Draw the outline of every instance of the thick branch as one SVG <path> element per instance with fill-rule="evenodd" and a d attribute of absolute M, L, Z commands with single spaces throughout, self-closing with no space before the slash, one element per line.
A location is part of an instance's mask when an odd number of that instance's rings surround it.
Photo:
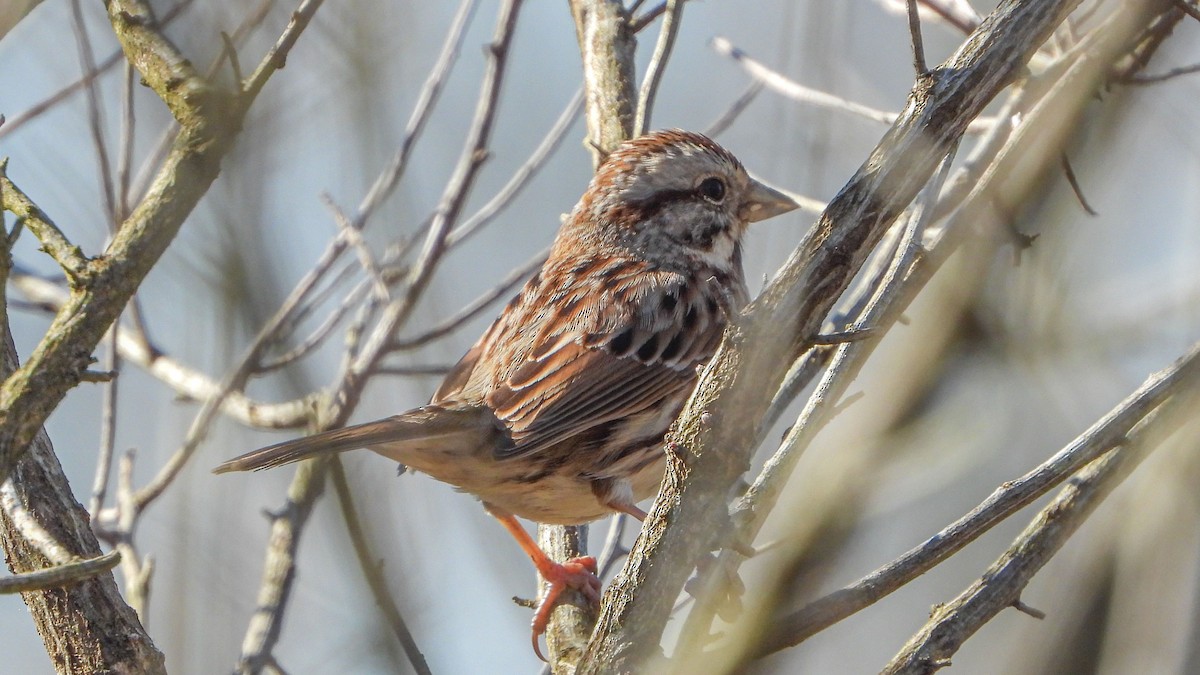
<path fill-rule="evenodd" d="M 596 165 L 602 156 L 631 136 L 634 120 L 635 91 L 634 60 L 636 41 L 623 5 L 619 0 L 569 0 L 582 56 L 588 133 Z"/>
<path fill-rule="evenodd" d="M 162 36 L 147 4 L 136 0 L 109 0 L 106 5 L 115 31 L 129 59 L 181 123 L 181 131 L 147 195 L 121 225 L 104 255 L 90 262 L 78 285 L 27 362 L 6 380 L 0 390 L 0 480 L 6 479 L 43 423 L 69 390 L 79 383 L 97 345 L 218 174 L 222 157 L 231 147 L 252 97 L 233 98 L 211 87 L 172 44 Z M 10 208 L 6 192 L 4 206 Z"/>
<path fill-rule="evenodd" d="M 600 621 L 581 668 L 581 672 L 624 672 L 634 670 L 656 651 L 674 600 L 695 561 L 711 543 L 712 524 L 726 518 L 725 491 L 748 467 L 751 439 L 784 374 L 777 364 L 794 362 L 889 225 L 911 201 L 944 156 L 993 97 L 1013 80 L 1025 63 L 1078 2 L 1073 0 L 1031 2 L 1010 0 L 1001 5 L 945 64 L 918 80 L 899 119 L 857 173 L 832 202 L 781 272 L 729 333 L 673 431 L 664 486 L 624 570 L 609 590 Z"/>
<path fill-rule="evenodd" d="M 569 0 L 581 51 L 584 85 L 585 116 L 588 128 L 588 139 L 594 166 L 632 134 L 636 96 L 634 70 L 636 42 L 627 11 L 619 0 Z M 571 670 L 582 656 L 595 622 L 595 613 L 585 610 L 587 601 L 579 592 L 570 592 L 553 611 L 546 638 L 552 668 L 557 672 Z M 560 562 L 586 554 L 587 526 L 571 527 L 539 525 L 538 544 L 551 558 Z M 541 592 L 547 590 L 542 583 Z"/>

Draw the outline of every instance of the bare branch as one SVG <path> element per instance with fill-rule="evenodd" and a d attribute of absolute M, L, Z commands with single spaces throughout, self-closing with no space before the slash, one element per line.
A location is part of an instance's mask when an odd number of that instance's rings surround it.
<path fill-rule="evenodd" d="M 724 37 L 714 37 L 711 43 L 714 50 L 719 54 L 730 57 L 745 69 L 748 74 L 774 91 L 799 102 L 844 112 L 877 122 L 887 124 L 894 124 L 902 113 L 894 113 L 876 109 L 807 87 L 791 80 L 754 59 Z M 996 122 L 991 118 L 983 117 L 971 121 L 967 129 L 967 133 L 974 134 L 986 132 Z"/>
<path fill-rule="evenodd" d="M 114 551 L 95 558 L 61 564 L 38 571 L 14 575 L 6 578 L 0 578 L 0 594 L 26 593 L 62 587 L 109 572 L 120 562 L 120 554 Z"/>
<path fill-rule="evenodd" d="M 753 79 L 743 92 L 718 118 L 705 129 L 704 134 L 715 138 L 724 132 L 758 96 L 765 86 L 761 80 Z"/>
<path fill-rule="evenodd" d="M 0 139 L 14 132 L 89 85 L 92 81 L 105 73 L 119 63 L 125 63 L 124 54 L 121 50 L 116 50 L 96 65 L 95 69 L 88 72 L 81 78 L 54 93 L 22 112 L 12 116 L 0 130 Z M 162 26 L 166 27 L 185 10 L 193 4 L 194 0 L 182 0 L 163 13 L 160 19 Z"/>
<path fill-rule="evenodd" d="M 654 100 L 673 47 L 681 20 L 684 0 L 667 0 L 666 11 L 660 31 L 659 37 L 640 90 L 636 121 L 634 125 L 634 136 L 645 134 L 649 129 Z"/>
<path fill-rule="evenodd" d="M 241 649 L 241 654 L 236 670 L 247 675 L 258 673 L 275 660 L 272 652 L 281 632 L 283 620 L 295 574 L 295 560 L 300 537 L 315 502 L 322 492 L 328 460 L 320 459 L 299 464 L 290 487 L 286 504 L 280 511 L 269 515 L 271 522 L 271 532 L 254 613 L 248 623 Z"/>
<path fill-rule="evenodd" d="M 1007 482 L 976 507 L 922 544 L 853 584 L 813 602 L 801 609 L 774 622 L 774 627 L 762 644 L 761 653 L 769 653 L 798 643 L 822 629 L 877 601 L 947 558 L 1012 514 L 1031 503 L 1115 446 L 1141 421 L 1171 395 L 1187 387 L 1192 387 L 1200 376 L 1200 344 L 1167 369 L 1152 375 L 1136 390 L 1073 441 L 1045 462 L 1020 478 Z"/>
<path fill-rule="evenodd" d="M 212 378 L 183 364 L 150 345 L 130 336 L 131 330 L 122 330 L 117 333 L 117 348 L 122 358 L 129 363 L 143 369 L 181 396 L 191 400 L 204 401 L 216 396 L 221 386 Z M 222 411 L 242 424 L 259 428 L 295 428 L 305 423 L 309 408 L 307 402 L 301 400 L 276 403 L 267 403 L 253 400 L 240 392 L 229 392 L 222 403 Z M 17 274 L 11 277 L 10 284 L 39 307 L 44 307 L 51 311 L 60 311 L 69 298 L 67 291 L 59 285 L 33 275 Z"/>
<path fill-rule="evenodd" d="M 517 267 L 495 286 L 463 308 L 434 327 L 414 337 L 394 341 L 390 348 L 397 351 L 414 349 L 440 338 L 454 331 L 489 307 L 495 302 L 506 297 L 512 289 L 521 283 L 544 263 L 549 253 L 548 247 L 537 254 L 527 262 Z"/>
<path fill-rule="evenodd" d="M 633 58 L 636 44 L 633 35 L 636 31 L 631 25 L 626 11 L 619 0 L 569 0 L 582 55 L 587 126 L 594 164 L 598 164 L 603 153 L 610 151 L 632 134 L 635 99 Z"/>
<path fill-rule="evenodd" d="M 420 675 L 429 675 L 431 671 L 403 617 L 392 599 L 380 567 L 372 555 L 353 501 L 353 495 L 340 459 L 335 456 L 331 460 L 331 477 L 342 513 L 357 559 L 377 604 L 402 647 L 414 671 Z"/>
<path fill-rule="evenodd" d="M 1020 605 L 1020 594 L 1036 572 L 1041 569 L 1113 489 L 1136 468 L 1155 446 L 1178 427 L 1184 402 L 1195 408 L 1195 374 L 1187 383 L 1179 381 L 1170 399 L 1143 417 L 1128 433 L 1128 439 L 1118 439 L 1114 447 L 1080 470 L 1049 504 L 1041 510 L 1008 550 L 988 568 L 978 580 L 949 603 L 937 606 L 930 619 L 881 672 L 889 675 L 932 673 L 931 664 L 947 660 L 984 624 L 1006 608 Z M 1199 350 L 1194 347 L 1187 359 L 1192 359 Z"/>
<path fill-rule="evenodd" d="M 447 237 L 447 247 L 454 247 L 492 221 L 528 184 L 530 179 L 542 169 L 546 161 L 560 146 L 568 130 L 582 109 L 583 93 L 581 89 L 576 93 L 531 155 L 512 175 L 504 187 L 474 214 L 453 230 Z"/>
<path fill-rule="evenodd" d="M 909 31 L 912 43 L 914 69 L 918 78 L 925 76 L 928 72 L 926 62 L 919 14 L 917 0 L 906 0 L 906 5 Z"/>
<path fill-rule="evenodd" d="M 0 160 L 0 197 L 3 210 L 7 210 L 18 217 L 22 225 L 37 237 L 43 250 L 53 258 L 65 272 L 72 284 L 81 283 L 88 272 L 89 261 L 78 246 L 71 243 L 53 221 L 7 177 L 7 159 Z"/>
<path fill-rule="evenodd" d="M 440 96 L 443 86 L 459 55 L 468 24 L 478 4 L 478 0 L 462 0 L 453 19 L 441 52 L 423 86 L 417 102 L 404 130 L 404 136 L 400 146 L 387 168 L 382 172 L 360 204 L 353 220 L 355 227 L 360 228 L 394 189 L 403 175 L 411 152 Z"/>
<path fill-rule="evenodd" d="M 101 180 L 101 191 L 105 207 L 105 215 L 113 223 L 117 222 L 117 192 L 108 155 L 108 145 L 103 132 L 104 121 L 96 90 L 95 77 L 88 77 L 89 74 L 96 72 L 97 68 L 89 36 L 84 21 L 80 0 L 71 0 L 71 6 L 76 43 L 87 84 L 84 89 L 86 94 L 89 128 L 91 133 Z"/>
<path fill-rule="evenodd" d="M 600 621 L 581 666 L 581 673 L 637 668 L 658 651 L 659 639 L 676 596 L 693 564 L 711 544 L 696 528 L 708 528 L 725 517 L 724 490 L 747 468 L 751 440 L 783 376 L 777 364 L 793 362 L 812 336 L 818 334 L 825 316 L 895 217 L 906 207 L 971 121 L 1012 79 L 1075 5 L 1076 1 L 1026 3 L 1003 1 L 979 29 L 930 79 L 918 82 L 903 113 L 849 184 L 839 193 L 780 274 L 746 310 L 739 325 L 730 330 L 673 430 L 667 448 L 667 477 L 623 572 L 610 586 Z"/>
<path fill-rule="evenodd" d="M 322 4 L 324 0 L 303 0 L 300 5 L 292 14 L 289 23 L 273 46 L 264 57 L 255 71 L 242 85 L 242 97 L 251 102 L 255 98 L 274 72 L 284 67 L 288 54 L 298 38 Z"/>

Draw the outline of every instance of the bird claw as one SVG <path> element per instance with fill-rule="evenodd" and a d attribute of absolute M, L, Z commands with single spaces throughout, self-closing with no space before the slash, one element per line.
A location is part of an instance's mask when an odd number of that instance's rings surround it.
<path fill-rule="evenodd" d="M 556 563 L 546 569 L 541 570 L 542 576 L 549 586 L 544 597 L 537 607 L 532 623 L 532 641 L 534 652 L 543 663 L 547 661 L 540 648 L 540 637 L 546 632 L 551 614 L 556 605 L 561 594 L 568 589 L 576 590 L 583 594 L 591 604 L 598 605 L 601 599 L 600 592 L 602 584 L 597 575 L 597 560 L 590 555 L 571 559 L 563 563 Z"/>

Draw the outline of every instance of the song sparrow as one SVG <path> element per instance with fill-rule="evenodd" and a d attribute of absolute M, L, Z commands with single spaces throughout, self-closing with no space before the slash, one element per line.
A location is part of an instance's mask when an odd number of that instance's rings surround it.
<path fill-rule="evenodd" d="M 550 585 L 533 622 L 535 648 L 559 593 L 571 586 L 598 602 L 600 585 L 591 557 L 556 564 L 542 551 L 514 516 L 551 524 L 583 524 L 617 511 L 645 518 L 636 503 L 657 491 L 664 469 L 663 437 L 695 386 L 699 370 L 713 354 L 729 320 L 747 301 L 740 242 L 747 224 L 791 211 L 797 205 L 783 194 L 751 179 L 733 155 L 704 135 L 669 129 L 628 141 L 608 155 L 559 232 L 548 260 L 448 375 L 428 405 L 381 420 L 330 431 L 260 449 L 219 465 L 217 473 L 272 467 L 323 454 L 365 447 L 479 497 L 487 510 L 509 530 Z"/>

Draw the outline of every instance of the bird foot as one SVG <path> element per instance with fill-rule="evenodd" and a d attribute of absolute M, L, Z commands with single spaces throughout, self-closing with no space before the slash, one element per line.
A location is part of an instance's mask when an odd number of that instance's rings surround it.
<path fill-rule="evenodd" d="M 543 662 L 547 661 L 540 649 L 540 636 L 546 632 L 551 613 L 556 605 L 561 594 L 568 589 L 578 590 L 594 605 L 599 605 L 602 581 L 597 576 L 597 561 L 592 555 L 570 559 L 564 563 L 552 563 L 539 571 L 548 584 L 547 592 L 537 608 L 532 623 L 532 642 L 535 653 Z"/>

